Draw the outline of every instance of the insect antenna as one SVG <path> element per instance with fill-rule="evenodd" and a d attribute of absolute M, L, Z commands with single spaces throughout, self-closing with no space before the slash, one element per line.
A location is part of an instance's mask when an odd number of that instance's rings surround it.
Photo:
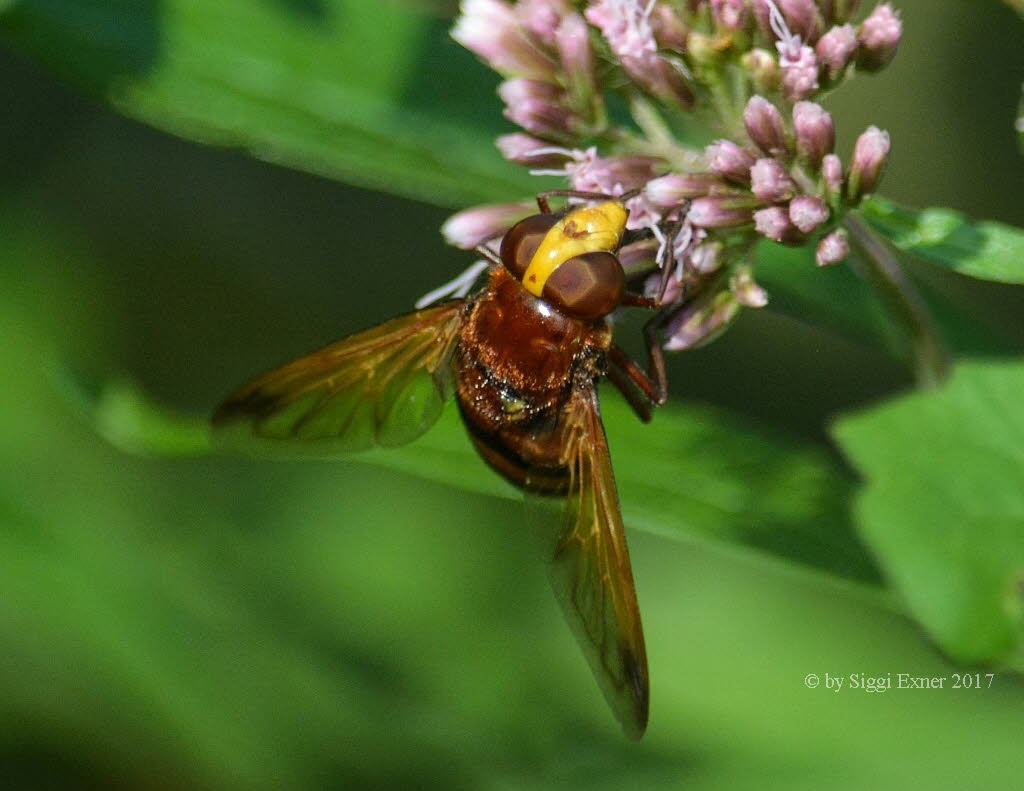
<path fill-rule="evenodd" d="M 503 265 L 503 261 L 492 249 L 482 244 L 475 247 L 474 251 L 484 259 L 493 265 L 499 266 Z"/>
<path fill-rule="evenodd" d="M 546 214 L 552 213 L 548 199 L 552 197 L 558 197 L 577 198 L 587 200 L 607 200 L 623 202 L 635 197 L 641 193 L 643 187 L 638 187 L 618 195 L 605 193 L 584 191 L 568 189 L 549 190 L 538 194 L 536 198 L 541 213 Z"/>
<path fill-rule="evenodd" d="M 480 260 L 476 261 L 450 281 L 428 292 L 419 298 L 414 304 L 415 308 L 421 309 L 446 297 L 462 297 L 466 295 L 480 274 L 490 266 L 495 260 L 492 252 L 485 256 L 488 260 Z M 486 249 L 482 245 L 477 248 L 478 252 Z"/>

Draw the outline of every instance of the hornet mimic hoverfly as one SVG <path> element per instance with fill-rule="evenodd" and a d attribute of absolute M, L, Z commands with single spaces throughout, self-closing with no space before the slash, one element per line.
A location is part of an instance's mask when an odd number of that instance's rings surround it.
<path fill-rule="evenodd" d="M 470 437 L 482 458 L 501 475 L 525 491 L 564 498 L 558 529 L 551 532 L 551 575 L 558 598 L 604 694 L 627 734 L 640 738 L 648 720 L 649 683 L 644 639 L 608 447 L 600 416 L 597 382 L 607 375 L 646 422 L 654 406 L 666 400 L 665 367 L 656 335 L 667 314 L 661 309 L 645 327 L 649 366 L 644 370 L 613 342 L 609 313 L 623 305 L 660 309 L 660 299 L 629 293 L 617 254 L 626 233 L 626 198 L 560 191 L 537 196 L 541 212 L 521 221 L 504 235 L 498 256 L 485 246 L 476 249 L 491 262 L 487 283 L 477 294 L 425 308 L 356 334 L 254 379 L 229 396 L 213 416 L 214 439 L 222 446 L 258 452 L 324 456 L 410 442 L 433 425 L 452 389 Z M 554 193 L 603 202 L 552 213 L 546 198 Z"/>

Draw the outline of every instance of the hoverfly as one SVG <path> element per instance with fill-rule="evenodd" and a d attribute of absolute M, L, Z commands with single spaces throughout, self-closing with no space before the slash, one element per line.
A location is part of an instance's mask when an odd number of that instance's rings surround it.
<path fill-rule="evenodd" d="M 487 283 L 477 294 L 422 309 L 347 338 L 254 379 L 230 395 L 213 415 L 214 438 L 220 445 L 260 452 L 323 456 L 408 443 L 434 424 L 452 390 L 471 440 L 487 465 L 525 491 L 564 498 L 558 529 L 552 532 L 551 576 L 557 596 L 605 696 L 628 736 L 640 738 L 648 720 L 649 684 L 644 639 L 610 457 L 599 409 L 597 382 L 605 375 L 621 390 L 642 420 L 649 421 L 653 407 L 666 401 L 666 368 L 655 336 L 665 314 L 662 310 L 644 327 L 649 357 L 646 371 L 613 342 L 609 313 L 624 305 L 658 310 L 661 300 L 630 293 L 616 253 L 623 242 L 628 212 L 621 197 L 560 191 L 538 195 L 541 212 L 517 223 L 504 236 L 497 256 L 485 245 L 476 249 L 491 262 Z M 552 213 L 546 197 L 555 193 L 604 202 Z"/>

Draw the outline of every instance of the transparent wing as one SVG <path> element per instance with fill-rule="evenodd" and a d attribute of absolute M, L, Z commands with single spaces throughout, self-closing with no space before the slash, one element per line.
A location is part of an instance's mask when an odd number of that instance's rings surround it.
<path fill-rule="evenodd" d="M 570 400 L 562 424 L 563 459 L 571 477 L 555 543 L 551 571 L 552 582 L 567 619 L 608 702 L 627 735 L 638 739 L 644 732 L 648 719 L 649 691 L 647 661 L 640 616 L 608 448 L 594 388 L 577 389 Z"/>
<path fill-rule="evenodd" d="M 403 316 L 342 340 L 254 379 L 229 396 L 216 411 L 212 419 L 213 441 L 220 448 L 287 456 L 326 456 L 363 450 L 376 446 L 397 446 L 411 441 L 426 431 L 437 419 L 451 390 L 450 356 L 461 321 L 462 300 L 455 300 Z"/>

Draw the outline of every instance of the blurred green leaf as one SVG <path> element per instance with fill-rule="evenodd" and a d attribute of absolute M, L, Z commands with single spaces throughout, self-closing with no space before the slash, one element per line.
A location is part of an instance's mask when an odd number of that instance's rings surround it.
<path fill-rule="evenodd" d="M 866 277 L 859 275 L 864 267 L 856 252 L 852 252 L 843 265 L 821 268 L 814 265 L 812 247 L 789 247 L 765 241 L 759 245 L 757 253 L 757 279 L 771 294 L 768 308 L 800 321 L 809 321 L 860 342 L 880 346 L 898 359 L 909 359 L 910 348 L 885 303 Z M 955 352 L 978 355 L 1006 353 L 1015 349 L 1014 343 L 976 314 L 969 314 L 943 297 L 917 284 L 943 339 Z"/>
<path fill-rule="evenodd" d="M 955 210 L 943 208 L 932 208 L 916 211 L 876 196 L 866 203 L 863 210 L 864 219 L 879 233 L 899 249 L 916 254 L 924 259 L 969 276 L 1006 283 L 1024 284 L 1024 230 L 991 221 L 971 221 Z"/>
<path fill-rule="evenodd" d="M 651 425 L 642 425 L 620 397 L 605 398 L 602 408 L 627 525 L 672 538 L 708 540 L 750 547 L 853 578 L 875 582 L 878 574 L 852 535 L 847 509 L 853 482 L 829 454 L 780 434 L 773 434 L 712 407 L 693 405 L 660 408 Z M 455 410 L 450 408 L 436 427 L 415 444 L 393 451 L 374 451 L 359 458 L 376 464 L 481 493 L 518 497 L 519 493 L 484 466 L 469 443 Z"/>
<path fill-rule="evenodd" d="M 603 405 L 626 521 L 632 526 L 668 537 L 742 545 L 853 579 L 877 583 L 877 571 L 854 537 L 847 510 L 853 482 L 837 462 L 824 451 L 776 433 L 771 433 L 707 406 L 665 407 L 657 413 L 654 426 L 642 425 L 621 398 L 612 397 Z M 79 386 L 71 390 L 81 410 L 91 391 L 92 406 L 83 409 L 99 433 L 118 448 L 133 453 L 179 456 L 210 454 L 205 420 L 181 415 L 151 403 L 136 386 L 117 380 L 95 391 Z M 467 438 L 456 409 L 448 407 L 438 424 L 419 440 L 402 448 L 374 450 L 344 458 L 396 470 L 480 494 L 518 498 L 521 494 L 483 465 Z"/>
<path fill-rule="evenodd" d="M 1021 638 L 1022 616 L 1021 586 L 1024 574 L 1024 361 L 973 362 L 960 365 L 942 390 L 907 395 L 860 414 L 842 419 L 833 430 L 843 449 L 867 480 L 856 509 L 858 529 L 914 614 L 950 656 L 961 661 L 974 662 L 1005 659 Z"/>
<path fill-rule="evenodd" d="M 537 180 L 498 157 L 492 139 L 503 128 L 494 89 L 497 79 L 447 36 L 447 20 L 429 15 L 412 3 L 333 0 L 310 2 L 223 0 L 22 0 L 0 17 L 0 38 L 52 67 L 75 85 L 110 102 L 122 113 L 192 140 L 243 148 L 259 158 L 440 205 L 456 205 L 535 193 Z"/>
<path fill-rule="evenodd" d="M 125 377 L 114 379 L 97 387 L 88 386 L 83 377 L 66 368 L 56 374 L 56 384 L 67 399 L 92 425 L 99 435 L 113 446 L 125 452 L 137 455 L 163 457 L 191 457 L 204 455 L 210 452 L 209 432 L 205 421 L 173 411 L 146 398 L 135 382 Z"/>
<path fill-rule="evenodd" d="M 439 772 L 433 734 L 425 723 L 406 723 L 399 732 L 392 727 L 396 700 L 406 679 L 389 666 L 378 670 L 397 690 L 354 660 L 336 657 L 313 637 L 308 610 L 286 617 L 288 601 L 282 580 L 292 569 L 263 574 L 260 595 L 249 594 L 237 568 L 221 568 L 164 522 L 160 549 L 146 541 L 159 516 L 144 527 L 132 521 L 131 505 L 114 506 L 114 532 L 87 530 L 98 506 L 87 498 L 72 501 L 90 517 L 48 523 L 12 505 L 0 490 L 0 634 L 5 635 L 0 716 L 4 722 L 59 723 L 64 743 L 85 753 L 103 754 L 111 766 L 92 768 L 107 782 L 46 784 L 53 788 L 150 788 L 153 774 L 170 774 L 185 766 L 208 780 L 182 776 L 178 787 L 270 789 L 323 787 L 313 779 L 342 761 L 370 777 L 380 775 L 373 787 L 403 787 L 406 769 L 385 760 L 393 749 L 421 757 L 423 771 Z M 32 731 L 12 735 L 0 741 L 6 749 L 19 736 L 32 748 Z M 5 788 L 40 788 L 5 775 Z M 333 734 L 328 748 L 320 733 Z M 338 637 L 335 644 L 356 653 Z"/>
<path fill-rule="evenodd" d="M 905 357 L 905 349 L 883 303 L 868 283 L 855 272 L 856 261 L 852 258 L 842 265 L 822 268 L 815 266 L 812 249 L 785 246 L 762 240 L 757 249 L 757 279 L 770 293 L 768 309 L 804 321 L 808 321 L 824 326 L 860 342 L 881 346 L 897 357 Z"/>

